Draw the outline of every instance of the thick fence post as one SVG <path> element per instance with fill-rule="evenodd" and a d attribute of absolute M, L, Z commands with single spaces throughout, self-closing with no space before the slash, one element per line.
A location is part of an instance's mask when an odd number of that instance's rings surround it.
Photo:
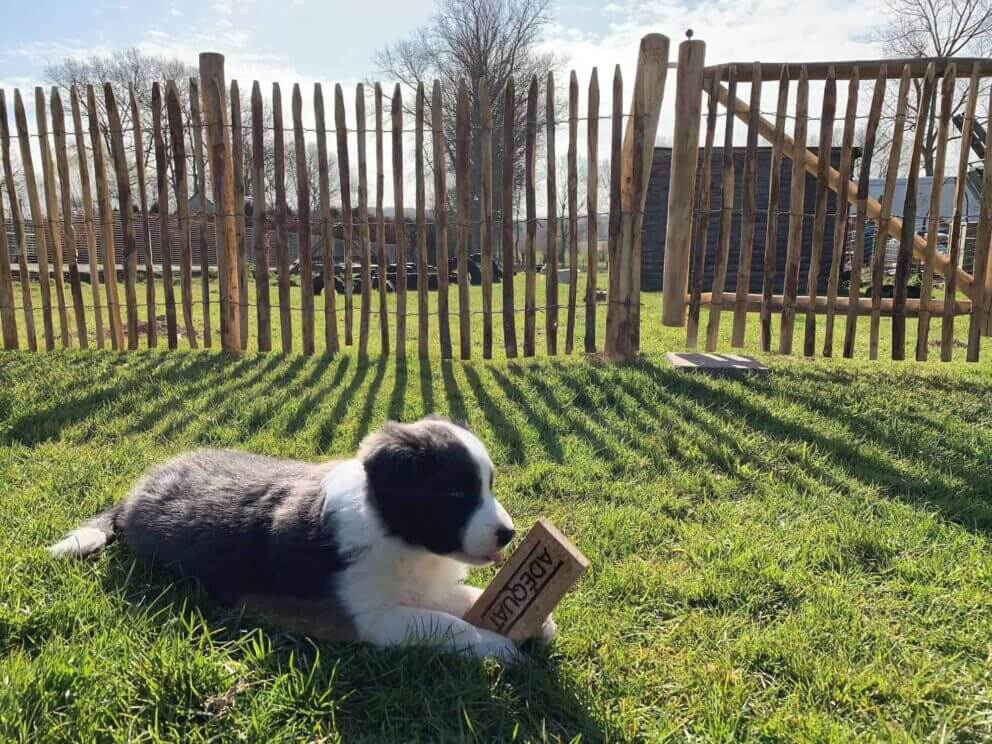
<path fill-rule="evenodd" d="M 217 256 L 220 291 L 222 347 L 224 351 L 236 353 L 241 350 L 237 253 L 238 240 L 236 227 L 231 142 L 227 119 L 226 89 L 224 73 L 224 56 L 217 53 L 201 53 L 199 59 L 200 89 L 214 195 L 217 243 Z"/>
<path fill-rule="evenodd" d="M 619 361 L 632 358 L 639 352 L 640 274 L 643 213 L 654 150 L 654 144 L 667 74 L 669 38 L 660 34 L 647 34 L 641 41 L 635 78 L 631 115 L 628 121 L 621 153 L 621 223 L 620 246 L 617 265 L 610 264 L 610 273 L 616 277 L 609 285 L 618 291 L 609 297 L 606 326 L 605 356 Z"/>
<path fill-rule="evenodd" d="M 685 322 L 686 296 L 687 292 L 692 229 L 692 213 L 698 155 L 705 45 L 703 41 L 690 39 L 680 43 L 676 83 L 674 144 L 672 155 L 667 224 L 663 271 L 662 323 L 668 326 L 682 326 Z"/>

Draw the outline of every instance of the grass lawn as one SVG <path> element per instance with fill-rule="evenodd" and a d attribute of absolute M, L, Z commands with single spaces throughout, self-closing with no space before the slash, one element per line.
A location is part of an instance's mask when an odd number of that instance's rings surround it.
<path fill-rule="evenodd" d="M 987 350 L 980 365 L 771 358 L 772 377 L 740 383 L 683 377 L 664 368 L 661 351 L 683 347 L 684 329 L 661 329 L 657 296 L 646 297 L 642 361 L 620 367 L 577 358 L 465 363 L 356 357 L 351 349 L 333 358 L 248 354 L 238 359 L 206 352 L 0 353 L 0 740 L 47 741 L 450 741 L 854 740 L 984 740 L 992 738 L 992 375 Z M 132 559 L 119 544 L 88 563 L 53 562 L 42 548 L 100 507 L 119 498 L 146 467 L 184 449 L 208 444 L 315 460 L 352 452 L 362 437 L 388 418 L 413 419 L 434 410 L 467 422 L 488 445 L 499 470 L 496 492 L 522 529 L 541 514 L 556 522 L 591 559 L 592 569 L 558 611 L 559 635 L 551 649 L 512 669 L 419 651 L 380 653 L 361 646 L 322 644 L 241 621 L 188 584 Z M 470 580 L 482 586 L 492 573 L 481 569 Z"/>

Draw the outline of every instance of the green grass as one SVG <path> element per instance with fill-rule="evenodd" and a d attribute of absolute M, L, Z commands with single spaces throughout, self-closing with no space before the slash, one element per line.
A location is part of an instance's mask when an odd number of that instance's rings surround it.
<path fill-rule="evenodd" d="M 666 369 L 658 352 L 683 346 L 684 330 L 659 327 L 657 295 L 645 298 L 643 360 L 619 367 L 581 358 L 464 363 L 356 357 L 352 349 L 333 358 L 248 354 L 239 359 L 203 352 L 0 354 L 0 740 L 339 741 L 504 741 L 817 740 L 984 740 L 992 737 L 992 416 L 988 354 L 980 365 L 765 358 L 774 368 L 770 379 L 733 382 L 683 377 Z M 382 653 L 360 646 L 321 644 L 237 619 L 194 586 L 132 559 L 119 544 L 88 563 L 53 562 L 42 548 L 100 507 L 121 497 L 143 469 L 180 450 L 208 444 L 314 460 L 350 453 L 364 435 L 389 418 L 412 419 L 436 410 L 467 422 L 488 445 L 499 470 L 496 493 L 523 528 L 541 514 L 558 524 L 591 560 L 592 569 L 556 612 L 560 633 L 550 650 L 515 668 L 458 660 L 424 650 Z M 482 586 L 492 572 L 475 571 L 470 580 Z"/>

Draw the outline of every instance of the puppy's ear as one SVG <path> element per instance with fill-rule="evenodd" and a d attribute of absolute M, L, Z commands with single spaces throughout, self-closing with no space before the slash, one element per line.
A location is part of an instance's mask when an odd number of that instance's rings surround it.
<path fill-rule="evenodd" d="M 421 424 L 405 424 L 389 421 L 382 429 L 366 437 L 359 446 L 357 457 L 362 462 L 374 492 L 390 491 L 397 487 L 410 486 L 418 482 L 428 470 L 435 459 L 436 447 L 436 433 L 428 426 Z"/>

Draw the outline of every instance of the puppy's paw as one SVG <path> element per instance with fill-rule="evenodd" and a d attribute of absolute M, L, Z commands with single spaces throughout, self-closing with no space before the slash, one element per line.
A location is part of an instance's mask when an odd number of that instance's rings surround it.
<path fill-rule="evenodd" d="M 508 638 L 493 632 L 479 629 L 480 637 L 478 643 L 474 644 L 471 650 L 477 656 L 481 658 L 486 657 L 496 658 L 503 663 L 515 663 L 522 659 L 522 654 L 515 642 Z"/>
<path fill-rule="evenodd" d="M 557 634 L 557 625 L 550 615 L 545 621 L 539 633 L 535 638 L 536 641 L 544 645 L 549 645 Z"/>

